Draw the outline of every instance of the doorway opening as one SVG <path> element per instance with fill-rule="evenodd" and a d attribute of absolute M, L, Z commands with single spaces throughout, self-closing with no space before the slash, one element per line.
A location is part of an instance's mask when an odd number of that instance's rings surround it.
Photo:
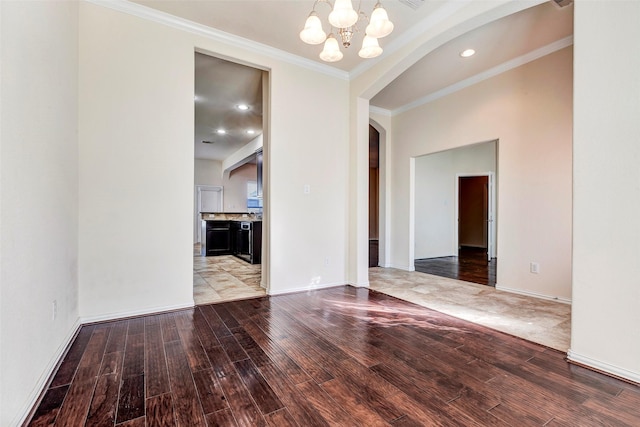
<path fill-rule="evenodd" d="M 268 228 L 261 225 L 265 217 L 263 201 L 268 192 L 263 188 L 269 181 L 263 176 L 268 156 L 268 124 L 269 75 L 268 71 L 195 51 L 194 90 L 194 226 L 193 277 L 194 301 L 197 305 L 248 298 L 266 296 L 266 285 L 263 280 L 263 272 L 268 262 L 266 247 Z"/>
<path fill-rule="evenodd" d="M 496 211 L 497 141 L 490 141 L 436 153 L 416 158 L 415 165 L 415 254 L 414 267 L 416 271 L 495 287 L 497 262 L 496 255 Z"/>
<path fill-rule="evenodd" d="M 486 254 L 488 251 L 488 217 L 489 213 L 488 204 L 488 176 L 458 176 L 458 251 L 465 249 L 474 249 L 482 251 Z"/>
<path fill-rule="evenodd" d="M 369 125 L 369 267 L 377 267 L 379 264 L 379 230 L 380 226 L 379 211 L 380 204 L 379 193 L 380 172 L 379 160 L 380 134 L 373 126 Z"/>

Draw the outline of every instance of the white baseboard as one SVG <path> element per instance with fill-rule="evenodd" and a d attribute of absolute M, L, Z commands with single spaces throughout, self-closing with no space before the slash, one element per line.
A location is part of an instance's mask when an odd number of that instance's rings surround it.
<path fill-rule="evenodd" d="M 529 296 L 537 298 L 542 299 L 558 302 L 566 304 L 571 305 L 572 300 L 567 298 L 547 295 L 534 292 L 517 289 L 506 287 L 496 284 L 495 288 L 496 290 Z"/>
<path fill-rule="evenodd" d="M 132 317 L 173 311 L 195 307 L 195 304 L 193 300 L 191 302 L 169 306 L 162 306 L 124 312 L 111 313 L 97 316 L 88 316 L 80 318 L 81 324 L 87 324 L 99 322 L 115 320 Z"/>
<path fill-rule="evenodd" d="M 359 282 L 361 283 L 352 282 L 348 282 L 347 284 L 354 287 L 361 287 L 366 288 L 370 287 L 370 282 L 368 281 L 364 282 Z"/>
<path fill-rule="evenodd" d="M 48 363 L 34 387 L 27 401 L 12 424 L 18 426 L 23 425 L 27 420 L 27 418 L 35 407 L 43 392 L 49 384 L 48 383 L 69 347 L 75 338 L 82 325 L 78 317 L 62 342 Z"/>
<path fill-rule="evenodd" d="M 390 263 L 389 268 L 393 268 L 405 271 L 409 271 L 410 272 L 415 271 L 415 266 L 411 265 L 412 266 L 403 265 L 391 264 Z"/>
<path fill-rule="evenodd" d="M 568 360 L 577 364 L 592 368 L 598 371 L 610 374 L 617 377 L 631 381 L 637 384 L 640 384 L 640 373 L 616 366 L 587 356 L 581 355 L 569 349 L 567 355 Z"/>
<path fill-rule="evenodd" d="M 294 288 L 290 288 L 286 289 L 273 291 L 272 289 L 269 294 L 269 295 L 273 296 L 277 295 L 281 295 L 295 293 L 324 289 L 328 288 L 344 286 L 345 284 L 343 281 L 338 283 L 316 284 L 311 285 L 307 285 Z"/>

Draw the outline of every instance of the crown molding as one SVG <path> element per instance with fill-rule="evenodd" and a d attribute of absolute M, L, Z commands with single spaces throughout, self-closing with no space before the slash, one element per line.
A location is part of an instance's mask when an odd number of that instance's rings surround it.
<path fill-rule="evenodd" d="M 375 114 L 381 115 L 383 116 L 390 117 L 392 116 L 392 112 L 393 111 L 382 108 L 371 105 L 369 107 L 369 112 Z"/>
<path fill-rule="evenodd" d="M 343 80 L 349 80 L 349 72 L 304 58 L 273 47 L 225 32 L 191 21 L 135 3 L 124 0 L 83 0 L 89 3 L 114 10 L 194 34 L 235 47 L 285 62 Z"/>
<path fill-rule="evenodd" d="M 568 36 L 516 58 L 510 60 L 490 69 L 437 91 L 427 95 L 417 100 L 392 110 L 390 115 L 394 116 L 405 112 L 461 90 L 468 87 L 523 65 L 567 47 L 573 45 L 573 36 Z"/>

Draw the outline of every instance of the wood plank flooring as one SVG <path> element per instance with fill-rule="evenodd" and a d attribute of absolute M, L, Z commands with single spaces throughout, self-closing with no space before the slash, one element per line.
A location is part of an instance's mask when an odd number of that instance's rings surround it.
<path fill-rule="evenodd" d="M 28 426 L 34 426 L 360 426 L 640 426 L 640 388 L 565 362 L 563 353 L 372 291 L 348 286 L 303 293 L 199 306 L 194 309 L 84 326 L 61 363 Z"/>
<path fill-rule="evenodd" d="M 458 256 L 432 258 L 416 259 L 414 263 L 415 270 L 424 273 L 495 287 L 496 279 L 497 260 L 494 258 L 490 261 L 487 260 L 486 249 L 466 247 L 460 248 Z"/>

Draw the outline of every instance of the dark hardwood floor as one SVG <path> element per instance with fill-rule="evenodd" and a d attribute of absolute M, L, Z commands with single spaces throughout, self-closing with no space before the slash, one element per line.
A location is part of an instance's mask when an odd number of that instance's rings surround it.
<path fill-rule="evenodd" d="M 29 426 L 266 426 L 367 426 L 371 425 L 424 426 L 640 426 L 640 388 L 568 363 L 559 352 L 363 288 L 341 287 L 326 290 L 202 306 L 192 309 L 82 327 L 34 414 Z"/>
<path fill-rule="evenodd" d="M 496 277 L 497 260 L 494 258 L 490 261 L 487 260 L 486 253 L 486 249 L 466 247 L 462 247 L 459 251 L 459 256 L 418 259 L 414 262 L 415 270 L 421 272 L 443 277 L 461 280 L 495 287 Z"/>

